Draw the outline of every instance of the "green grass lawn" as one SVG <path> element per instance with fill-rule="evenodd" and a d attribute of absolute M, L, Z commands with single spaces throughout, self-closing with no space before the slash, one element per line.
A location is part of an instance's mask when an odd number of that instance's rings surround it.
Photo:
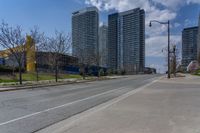
<path fill-rule="evenodd" d="M 196 75 L 200 76 L 200 69 L 196 71 L 195 74 Z"/>
<path fill-rule="evenodd" d="M 9 78 L 6 79 L 1 77 L 0 79 L 0 83 L 6 83 L 13 82 L 17 82 L 17 80 L 13 79 L 7 79 Z"/>
<path fill-rule="evenodd" d="M 16 74 L 16 76 L 6 75 L 0 75 L 0 83 L 15 82 L 19 81 L 18 80 L 18 78 L 19 74 Z M 22 77 L 23 81 L 35 81 L 37 80 L 36 75 L 35 73 L 23 73 Z M 39 73 L 39 80 L 54 80 L 55 78 L 54 74 L 43 73 Z M 59 77 L 57 78 L 61 79 L 65 79 L 74 78 L 80 79 L 83 78 L 79 75 L 67 74 L 59 74 Z"/>

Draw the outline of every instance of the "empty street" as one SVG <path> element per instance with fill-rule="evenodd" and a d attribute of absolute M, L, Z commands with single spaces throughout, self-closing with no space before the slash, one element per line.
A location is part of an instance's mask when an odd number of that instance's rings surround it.
<path fill-rule="evenodd" d="M 106 102 L 121 95 L 145 85 L 160 77 L 157 75 L 139 75 L 137 76 L 127 76 L 122 78 L 111 80 L 98 81 L 85 83 L 66 85 L 59 86 L 55 87 L 38 88 L 31 90 L 25 90 L 6 92 L 0 92 L 0 133 L 30 133 L 38 131 L 51 125 L 91 108 L 95 106 Z"/>

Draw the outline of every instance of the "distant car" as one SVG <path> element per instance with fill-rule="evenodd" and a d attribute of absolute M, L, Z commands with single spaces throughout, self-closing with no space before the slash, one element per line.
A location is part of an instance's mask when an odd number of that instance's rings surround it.
<path fill-rule="evenodd" d="M 155 68 L 145 67 L 144 74 L 156 74 L 157 73 Z"/>

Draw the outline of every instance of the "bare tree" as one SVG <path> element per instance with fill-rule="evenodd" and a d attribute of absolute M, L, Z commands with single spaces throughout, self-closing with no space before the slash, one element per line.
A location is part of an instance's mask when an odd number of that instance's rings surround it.
<path fill-rule="evenodd" d="M 176 70 L 178 66 L 179 66 L 181 61 L 180 54 L 180 49 L 178 49 L 178 43 L 176 41 L 172 40 L 171 41 L 170 48 L 171 48 L 169 52 L 170 52 L 170 73 L 173 73 L 176 77 Z M 166 58 L 166 66 L 169 66 L 167 65 L 168 59 L 168 49 L 166 46 L 162 51 L 164 54 Z"/>
<path fill-rule="evenodd" d="M 40 32 L 39 29 L 39 27 L 35 26 L 31 29 L 30 28 L 30 33 L 29 33 L 32 38 L 33 38 L 34 42 L 36 45 L 37 46 L 39 47 L 40 45 L 41 47 L 44 42 L 46 37 L 45 38 L 44 32 Z"/>
<path fill-rule="evenodd" d="M 35 59 L 35 63 L 34 61 L 35 65 L 36 77 L 37 81 L 39 81 L 39 77 L 38 66 L 39 58 L 40 58 L 38 53 L 40 49 L 41 50 L 42 50 L 44 45 L 46 42 L 46 37 L 44 33 L 45 32 L 40 32 L 39 29 L 39 27 L 35 26 L 31 29 L 30 28 L 30 32 L 29 34 L 33 40 L 34 45 L 35 49 L 35 55 L 33 55 L 33 58 L 32 56 L 28 58 L 31 58 Z"/>
<path fill-rule="evenodd" d="M 94 57 L 93 62 L 94 60 L 93 65 L 94 63 L 97 67 L 98 75 L 96 76 L 100 77 L 101 75 L 101 69 L 99 68 L 103 67 L 103 65 L 107 64 L 107 61 L 104 62 L 103 60 L 105 59 L 107 55 L 106 51 L 108 51 L 106 49 L 102 49 L 101 51 L 95 53 L 93 59 Z"/>
<path fill-rule="evenodd" d="M 16 62 L 16 59 L 14 58 L 9 58 L 10 63 L 9 61 L 9 67 L 13 68 L 12 69 L 12 74 L 11 75 L 13 78 L 14 80 L 16 77 L 15 73 L 16 69 L 16 64 L 12 62 Z M 4 50 L 0 52 L 0 57 L 1 57 L 5 58 L 6 54 L 6 51 L 10 53 L 9 50 L 5 50 L 4 52 Z M 8 63 L 8 62 L 7 61 L 7 63 Z"/>
<path fill-rule="evenodd" d="M 11 27 L 6 23 L 3 21 L 0 26 L 0 44 L 3 49 L 7 49 L 8 51 L 9 56 L 12 58 L 14 58 L 19 68 L 19 83 L 22 84 L 22 71 L 25 55 L 25 49 L 26 51 L 25 45 L 26 41 L 26 37 L 27 36 L 23 35 L 23 31 L 21 27 L 22 26 Z"/>
<path fill-rule="evenodd" d="M 38 50 L 39 52 L 39 49 L 43 50 L 43 47 L 47 40 L 47 38 L 44 33 L 45 32 L 40 32 L 39 27 L 35 26 L 31 29 L 30 30 L 29 34 L 33 40 L 36 47 L 37 47 L 36 52 Z"/>
<path fill-rule="evenodd" d="M 74 56 L 78 58 L 78 63 L 80 70 L 81 76 L 82 74 L 82 76 L 84 80 L 86 76 L 86 72 L 85 70 L 87 67 L 89 71 L 90 69 L 90 67 L 93 66 L 97 66 L 99 67 L 100 56 L 99 55 L 96 51 L 93 51 L 93 53 L 88 53 L 88 51 L 86 51 L 84 47 L 79 45 L 80 46 L 76 46 L 76 52 L 73 53 Z M 99 74 L 99 69 L 98 72 Z"/>
<path fill-rule="evenodd" d="M 49 60 L 49 66 L 50 64 L 55 71 L 55 79 L 57 83 L 58 80 L 58 76 L 59 66 L 61 63 L 61 61 L 60 61 L 62 57 L 62 55 L 66 55 L 69 51 L 71 46 L 71 39 L 70 35 L 65 36 L 63 32 L 61 32 L 55 31 L 55 37 L 47 38 L 46 41 L 43 45 L 43 50 L 49 53 L 48 62 Z"/>
<path fill-rule="evenodd" d="M 90 65 L 95 65 L 97 68 L 97 76 L 100 77 L 100 68 L 99 70 L 100 66 L 100 62 L 102 57 L 99 52 L 95 52 L 93 56 L 90 60 Z"/>
<path fill-rule="evenodd" d="M 84 50 L 80 48 L 79 49 L 78 55 L 74 55 L 78 58 L 78 64 L 80 71 L 81 76 L 82 74 L 82 76 L 84 80 L 86 76 L 85 67 L 87 66 L 87 62 L 85 57 L 84 56 Z"/>
<path fill-rule="evenodd" d="M 171 71 L 174 75 L 175 77 L 176 75 L 177 69 L 180 64 L 181 64 L 181 60 L 180 55 L 181 57 L 180 53 L 180 49 L 178 49 L 178 45 L 180 44 L 174 41 L 172 41 L 171 46 L 172 44 L 170 52 L 171 67 Z"/>

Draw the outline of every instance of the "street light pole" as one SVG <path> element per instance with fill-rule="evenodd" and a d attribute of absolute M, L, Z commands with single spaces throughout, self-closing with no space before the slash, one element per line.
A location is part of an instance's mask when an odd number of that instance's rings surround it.
<path fill-rule="evenodd" d="M 171 74 L 170 65 L 170 21 L 168 21 L 168 77 L 170 80 L 170 72 Z"/>
<path fill-rule="evenodd" d="M 37 61 L 35 61 L 35 65 L 36 77 L 37 81 L 39 81 L 38 68 Z"/>
<path fill-rule="evenodd" d="M 38 47 L 36 45 L 36 49 L 35 60 L 35 68 L 37 81 L 38 83 L 39 79 L 38 68 L 38 54 L 37 56 L 38 52 Z"/>
<path fill-rule="evenodd" d="M 167 23 L 168 27 L 168 77 L 170 80 L 170 72 L 171 74 L 170 70 L 171 72 L 170 67 L 170 21 L 169 20 L 166 22 L 162 22 L 155 20 L 151 20 L 149 24 L 150 28 L 152 26 L 152 22 L 156 22 L 161 24 L 165 24 L 166 25 Z"/>

